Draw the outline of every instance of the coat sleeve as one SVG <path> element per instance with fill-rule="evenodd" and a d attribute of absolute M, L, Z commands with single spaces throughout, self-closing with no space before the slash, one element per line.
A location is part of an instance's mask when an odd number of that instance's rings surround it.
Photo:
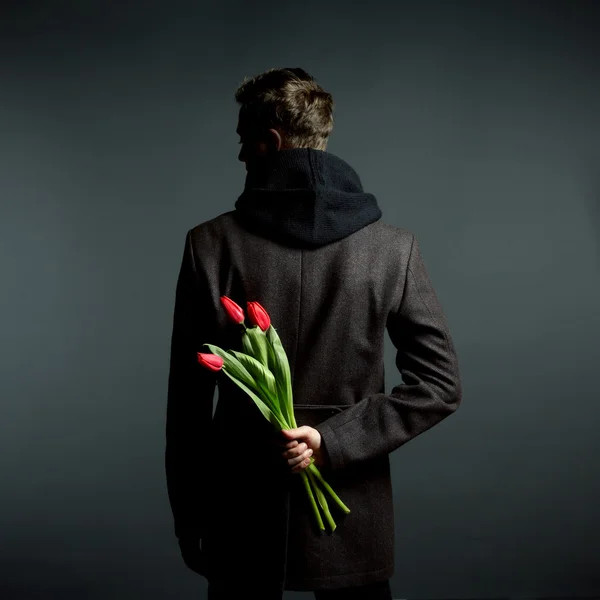
<path fill-rule="evenodd" d="M 387 318 L 386 326 L 391 340 L 397 350 L 395 362 L 404 383 L 394 386 L 389 394 L 376 393 L 362 399 L 354 405 L 315 426 L 320 432 L 330 468 L 335 470 L 359 464 L 389 453 L 434 426 L 456 410 L 462 400 L 462 388 L 457 357 L 447 322 L 425 267 L 416 238 L 413 234 L 412 242 L 403 283 L 403 292 L 397 305 L 393 307 Z"/>
<path fill-rule="evenodd" d="M 190 229 L 186 236 L 184 251 L 176 287 L 170 353 L 166 423 L 165 467 L 168 496 L 174 520 L 175 535 L 180 540 L 198 540 L 202 538 L 205 515 L 204 504 L 207 492 L 204 486 L 202 475 L 202 463 L 209 454 L 209 440 L 213 408 L 213 398 L 217 375 L 198 364 L 197 352 L 209 352 L 202 344 L 212 342 L 214 323 L 206 279 L 199 276 L 196 270 L 192 246 L 192 233 Z"/>

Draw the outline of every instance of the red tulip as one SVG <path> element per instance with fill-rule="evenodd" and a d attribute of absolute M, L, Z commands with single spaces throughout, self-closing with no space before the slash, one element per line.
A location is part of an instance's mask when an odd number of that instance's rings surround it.
<path fill-rule="evenodd" d="M 262 331 L 266 331 L 270 326 L 270 318 L 267 312 L 261 304 L 257 302 L 248 302 L 247 306 L 249 318 L 253 325 L 260 327 Z"/>
<path fill-rule="evenodd" d="M 242 308 L 236 303 L 232 300 L 226 296 L 221 296 L 220 299 L 223 306 L 227 314 L 232 321 L 238 324 L 244 323 L 244 313 Z"/>
<path fill-rule="evenodd" d="M 202 353 L 198 352 L 197 355 L 199 364 L 212 371 L 220 371 L 224 362 L 222 357 L 211 353 Z"/>

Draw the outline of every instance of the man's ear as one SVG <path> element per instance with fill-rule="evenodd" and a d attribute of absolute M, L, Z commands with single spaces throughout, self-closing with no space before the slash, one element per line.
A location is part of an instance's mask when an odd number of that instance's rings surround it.
<path fill-rule="evenodd" d="M 282 137 L 279 132 L 275 129 L 269 129 L 269 147 L 274 150 L 280 150 L 283 146 L 283 142 Z"/>

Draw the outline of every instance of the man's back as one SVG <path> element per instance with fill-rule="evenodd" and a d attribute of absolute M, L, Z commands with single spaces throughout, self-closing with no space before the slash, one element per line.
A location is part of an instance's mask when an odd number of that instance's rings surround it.
<path fill-rule="evenodd" d="M 394 571 L 394 518 L 389 453 L 450 415 L 459 405 L 462 393 L 457 359 L 444 314 L 430 282 L 415 237 L 409 231 L 385 224 L 375 196 L 363 190 L 359 176 L 347 162 L 325 150 L 333 127 L 333 96 L 302 68 L 274 68 L 243 81 L 234 94 L 240 106 L 237 128 L 241 146 L 238 157 L 247 168 L 246 183 L 234 209 L 188 230 L 177 286 L 171 349 L 167 419 L 166 473 L 175 529 L 186 565 L 209 578 L 209 589 L 235 598 L 241 591 L 260 596 L 285 590 L 342 590 L 351 598 L 390 600 L 389 580 Z M 224 295 L 241 307 L 254 300 L 267 310 L 290 362 L 296 428 L 284 432 L 291 447 L 281 455 L 281 441 L 251 399 L 223 373 L 210 371 L 197 365 L 197 352 L 206 352 L 205 343 L 243 352 L 240 326 L 229 321 L 219 301 Z M 332 515 L 338 527 L 329 535 L 317 528 L 298 469 L 307 467 L 311 450 L 325 479 L 352 512 Z M 386 327 L 397 350 L 396 363 L 404 381 L 384 393 L 384 334 Z M 213 393 L 219 383 L 218 406 L 213 418 Z M 296 443 L 303 433 L 312 445 Z"/>
<path fill-rule="evenodd" d="M 261 161 L 233 210 L 192 228 L 187 238 L 195 278 L 201 290 L 203 323 L 197 345 L 208 342 L 226 349 L 242 350 L 240 332 L 221 309 L 220 296 L 227 296 L 243 307 L 249 301 L 258 301 L 268 312 L 289 358 L 297 423 L 318 429 L 329 461 L 323 475 L 351 510 L 349 515 L 334 515 L 338 526 L 334 535 L 324 537 L 315 527 L 298 479 L 282 469 L 271 436 L 272 429 L 249 398 L 226 377 L 220 377 L 217 409 L 210 427 L 211 462 L 206 468 L 212 482 L 205 509 L 207 516 L 203 538 L 214 578 L 226 580 L 233 559 L 239 572 L 239 561 L 244 560 L 244 576 L 261 583 L 263 576 L 260 565 L 271 564 L 268 580 L 278 579 L 284 589 L 307 590 L 363 585 L 391 577 L 394 569 L 393 505 L 388 454 L 455 411 L 461 396 L 457 361 L 445 319 L 426 272 L 415 237 L 409 231 L 383 223 L 375 197 L 363 191 L 357 174 L 347 163 L 330 153 L 306 148 L 282 151 Z M 386 328 L 398 351 L 396 363 L 405 380 L 386 395 L 384 380 L 384 336 Z M 256 470 L 230 471 L 241 449 L 231 441 L 244 439 L 251 431 Z M 258 537 L 268 540 L 269 556 L 247 557 L 244 540 L 251 544 Z"/>

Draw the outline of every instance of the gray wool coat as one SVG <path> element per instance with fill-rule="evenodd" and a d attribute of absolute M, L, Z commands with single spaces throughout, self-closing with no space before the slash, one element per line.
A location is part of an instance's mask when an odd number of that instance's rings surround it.
<path fill-rule="evenodd" d="M 266 586 L 287 590 L 324 590 L 363 585 L 389 579 L 394 572 L 394 512 L 389 457 L 392 452 L 452 414 L 460 404 L 462 393 L 457 357 L 444 313 L 427 273 L 415 234 L 377 219 L 339 240 L 309 249 L 287 246 L 241 227 L 232 210 L 188 230 L 176 292 L 170 367 L 166 459 L 167 479 L 177 538 L 201 541 L 208 580 L 240 585 L 244 590 Z M 346 516 L 330 500 L 329 505 L 338 528 L 333 532 L 318 530 L 299 474 L 292 474 L 275 442 L 277 434 L 248 396 L 223 373 L 214 373 L 197 364 L 197 352 L 210 352 L 204 343 L 241 351 L 242 327 L 229 320 L 219 300 L 224 294 L 245 309 L 247 301 L 258 301 L 266 309 L 286 351 L 290 365 L 297 425 L 311 425 L 321 433 L 326 462 L 320 472 L 351 511 Z M 384 381 L 384 337 L 386 329 L 397 351 L 395 363 L 403 380 L 386 393 Z M 215 384 L 218 388 L 218 399 L 213 418 Z"/>

